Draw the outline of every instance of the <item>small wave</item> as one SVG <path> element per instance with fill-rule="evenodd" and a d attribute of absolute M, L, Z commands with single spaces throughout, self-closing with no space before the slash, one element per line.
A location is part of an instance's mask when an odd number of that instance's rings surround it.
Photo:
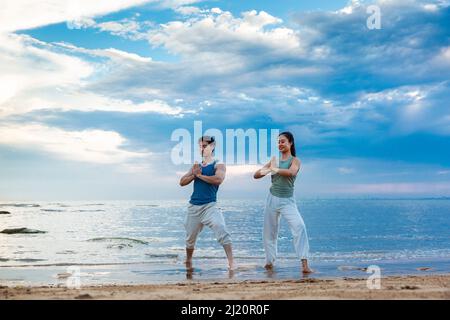
<path fill-rule="evenodd" d="M 41 259 L 27 258 L 23 258 L 21 259 L 13 259 L 13 261 L 22 262 L 29 263 L 33 262 L 37 262 L 46 261 L 46 259 Z"/>
<path fill-rule="evenodd" d="M 366 272 L 367 270 L 367 268 L 365 267 L 349 266 L 338 266 L 338 270 L 343 271 L 353 271 L 351 270 L 357 271 L 361 271 Z"/>
<path fill-rule="evenodd" d="M 71 206 L 66 204 L 60 203 L 48 203 L 48 205 L 63 207 L 69 207 Z"/>
<path fill-rule="evenodd" d="M 151 258 L 177 258 L 180 256 L 177 254 L 154 254 L 149 253 L 145 254 L 145 255 Z"/>
<path fill-rule="evenodd" d="M 55 253 L 61 255 L 70 254 L 76 254 L 76 252 L 71 250 L 66 250 L 57 252 Z"/>
<path fill-rule="evenodd" d="M 81 209 L 79 210 L 74 210 L 71 212 L 105 212 L 105 210 L 101 209 L 96 209 L 92 210 L 91 208 L 91 210 L 87 209 Z"/>
<path fill-rule="evenodd" d="M 5 204 L 0 204 L 0 207 L 9 207 L 7 206 L 12 207 L 40 207 L 40 205 L 38 204 L 31 204 L 15 203 L 10 203 L 12 204 L 7 203 Z"/>
<path fill-rule="evenodd" d="M 34 250 L 28 250 L 30 251 L 23 250 L 19 250 L 21 251 L 17 251 L 13 252 L 13 254 L 17 254 L 32 253 L 40 253 L 40 251 Z"/>
<path fill-rule="evenodd" d="M 41 211 L 50 212 L 63 212 L 67 210 L 59 209 L 40 209 Z"/>
<path fill-rule="evenodd" d="M 121 244 L 129 244 L 133 243 L 138 244 L 148 245 L 149 243 L 146 241 L 141 240 L 137 239 L 122 237 L 98 237 L 100 238 L 95 238 L 89 239 L 86 241 L 95 242 L 115 242 L 119 241 L 120 242 L 125 242 L 123 243 L 118 243 Z"/>
<path fill-rule="evenodd" d="M 141 205 L 135 205 L 138 207 L 159 207 L 159 205 L 155 204 L 145 204 Z"/>
<path fill-rule="evenodd" d="M 83 204 L 80 206 L 102 206 L 106 204 L 101 203 L 89 203 L 87 204 Z"/>
<path fill-rule="evenodd" d="M 136 262 L 115 262 L 93 263 L 76 263 L 72 262 L 50 263 L 33 264 L 11 265 L 0 265 L 0 268 L 6 268 L 27 267 L 56 267 L 79 266 L 94 266 L 92 267 L 99 266 L 109 266 L 132 265 L 149 265 L 153 264 L 152 262 L 148 261 L 138 261 Z M 9 260 L 12 261 L 14 260 Z"/>

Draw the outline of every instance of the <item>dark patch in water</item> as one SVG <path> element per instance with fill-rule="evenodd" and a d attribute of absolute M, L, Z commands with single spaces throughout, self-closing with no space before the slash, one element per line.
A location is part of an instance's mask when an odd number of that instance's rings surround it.
<path fill-rule="evenodd" d="M 177 254 L 154 254 L 149 253 L 145 254 L 145 255 L 151 258 L 178 258 L 179 255 Z"/>
<path fill-rule="evenodd" d="M 66 250 L 62 251 L 56 252 L 56 254 L 76 254 L 76 252 L 71 250 Z"/>
<path fill-rule="evenodd" d="M 45 231 L 37 230 L 33 229 L 29 229 L 24 227 L 22 228 L 17 228 L 5 229 L 1 231 L 0 232 L 0 233 L 9 234 L 29 234 L 44 233 L 48 233 Z"/>
<path fill-rule="evenodd" d="M 12 214 L 8 211 L 0 211 L 0 214 L 3 214 L 5 215 Z"/>
<path fill-rule="evenodd" d="M 66 210 L 58 209 L 40 209 L 41 211 L 50 212 L 63 212 Z"/>
<path fill-rule="evenodd" d="M 102 237 L 98 238 L 89 239 L 86 241 L 95 242 L 119 242 L 108 246 L 108 248 L 113 248 L 117 247 L 117 248 L 121 249 L 124 247 L 132 247 L 132 244 L 139 244 L 148 245 L 148 242 L 142 240 L 130 238 L 122 237 Z"/>
<path fill-rule="evenodd" d="M 79 209 L 81 210 L 73 210 L 73 212 L 105 212 L 105 210 L 101 209 L 87 210 L 89 209 L 82 210 L 84 209 Z"/>
<path fill-rule="evenodd" d="M 31 250 L 29 251 L 16 251 L 12 253 L 17 254 L 32 253 L 38 253 L 41 251 Z"/>
<path fill-rule="evenodd" d="M 5 203 L 7 204 L 0 204 L 0 207 L 6 207 L 10 206 L 15 207 L 40 207 L 40 205 L 38 204 L 23 204 L 17 203 L 9 204 Z"/>
<path fill-rule="evenodd" d="M 70 205 L 68 205 L 61 203 L 51 203 L 48 205 L 53 205 L 61 207 L 70 207 Z"/>
<path fill-rule="evenodd" d="M 38 259 L 28 258 L 25 258 L 21 259 L 14 259 L 14 261 L 23 262 L 27 262 L 25 263 L 31 262 L 35 262 L 46 261 L 46 259 Z"/>

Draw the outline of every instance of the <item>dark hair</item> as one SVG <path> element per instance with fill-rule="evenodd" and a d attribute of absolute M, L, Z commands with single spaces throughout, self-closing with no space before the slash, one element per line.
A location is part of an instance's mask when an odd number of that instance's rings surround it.
<path fill-rule="evenodd" d="M 207 135 L 200 137 L 198 140 L 199 143 L 204 141 L 208 143 L 208 145 L 212 143 L 215 143 L 215 137 L 213 136 L 205 136 Z M 212 151 L 213 154 L 215 151 L 215 147 Z M 203 152 L 202 150 L 202 154 L 203 156 Z"/>
<path fill-rule="evenodd" d="M 203 136 L 199 138 L 198 141 L 198 142 L 203 141 L 208 142 L 208 144 L 215 142 L 215 137 L 213 136 Z"/>
<path fill-rule="evenodd" d="M 291 152 L 292 156 L 296 157 L 296 153 L 295 146 L 294 137 L 292 133 L 288 131 L 286 131 L 279 134 L 278 137 L 282 135 L 285 136 L 292 145 L 291 146 Z"/>

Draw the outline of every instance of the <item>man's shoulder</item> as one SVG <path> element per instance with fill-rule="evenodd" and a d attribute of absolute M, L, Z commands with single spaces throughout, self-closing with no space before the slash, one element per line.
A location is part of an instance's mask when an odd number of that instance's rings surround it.
<path fill-rule="evenodd" d="M 220 160 L 216 159 L 215 162 L 215 166 L 216 170 L 218 168 L 225 168 L 225 163 Z"/>

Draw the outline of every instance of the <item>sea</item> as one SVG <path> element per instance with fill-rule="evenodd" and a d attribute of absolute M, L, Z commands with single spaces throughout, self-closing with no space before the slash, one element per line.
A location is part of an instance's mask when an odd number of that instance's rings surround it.
<path fill-rule="evenodd" d="M 0 285 L 64 285 L 76 278 L 81 285 L 174 283 L 188 281 L 232 281 L 283 279 L 300 279 L 306 277 L 301 273 L 300 262 L 295 256 L 291 233 L 285 220 L 281 219 L 278 244 L 278 258 L 274 270 L 270 272 L 264 269 L 264 252 L 262 238 L 264 200 L 236 200 L 218 199 L 217 206 L 222 213 L 232 237 L 236 268 L 233 272 L 228 271 L 226 256 L 211 230 L 204 228 L 198 239 L 193 262 L 194 272 L 185 272 L 185 234 L 184 223 L 188 204 L 186 200 L 136 201 L 71 201 L 51 202 L 33 201 L 0 203 L 0 210 L 10 214 L 0 214 Z M 306 225 L 310 246 L 310 265 L 315 272 L 307 277 L 314 278 L 366 278 L 376 273 L 381 276 L 400 275 L 442 274 L 450 272 L 450 198 L 423 198 L 419 199 L 298 199 L 297 204 Z M 22 228 L 45 233 L 1 233 L 4 229 Z"/>

